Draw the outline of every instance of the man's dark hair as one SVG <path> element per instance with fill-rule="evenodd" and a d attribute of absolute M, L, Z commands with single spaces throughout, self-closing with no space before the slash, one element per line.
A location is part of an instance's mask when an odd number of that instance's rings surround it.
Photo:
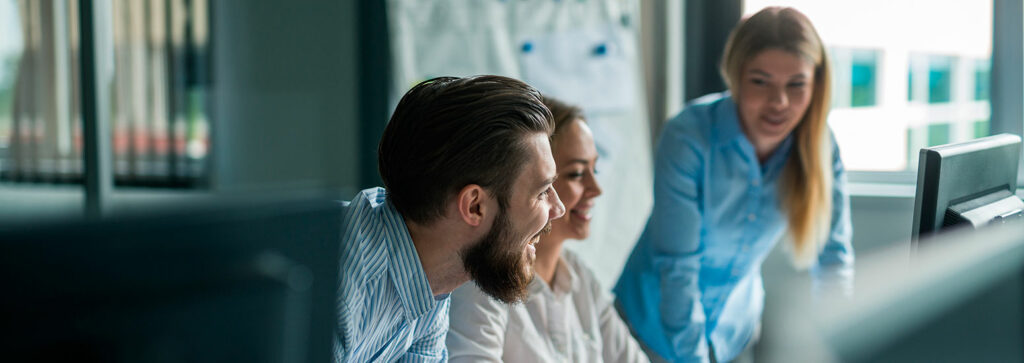
<path fill-rule="evenodd" d="M 469 184 L 479 185 L 495 195 L 502 210 L 506 210 L 511 187 L 527 160 L 526 137 L 534 133 L 543 133 L 550 136 L 553 131 L 552 114 L 542 102 L 540 92 L 520 81 L 502 76 L 477 76 L 468 78 L 440 77 L 425 81 L 415 86 L 403 96 L 383 133 L 379 146 L 378 168 L 392 203 L 403 216 L 417 223 L 431 223 L 442 216 L 449 197 Z"/>

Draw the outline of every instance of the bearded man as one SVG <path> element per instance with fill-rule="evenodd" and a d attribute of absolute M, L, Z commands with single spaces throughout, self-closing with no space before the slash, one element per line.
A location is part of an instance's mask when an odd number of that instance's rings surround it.
<path fill-rule="evenodd" d="M 501 302 L 512 303 L 524 300 L 533 274 L 534 245 L 550 226 L 550 221 L 562 216 L 565 210 L 552 186 L 556 174 L 549 141 L 553 129 L 552 114 L 543 104 L 539 92 L 519 80 L 496 76 L 480 76 L 467 78 L 439 77 L 419 83 L 403 96 L 383 134 L 378 151 L 378 165 L 385 188 L 365 189 L 348 202 L 343 227 L 335 361 L 447 361 L 445 339 L 448 328 L 449 294 L 461 284 L 473 280 L 481 290 Z"/>

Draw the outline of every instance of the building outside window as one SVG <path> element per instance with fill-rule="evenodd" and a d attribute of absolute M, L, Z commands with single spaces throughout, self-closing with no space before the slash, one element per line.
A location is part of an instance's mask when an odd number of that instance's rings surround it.
<path fill-rule="evenodd" d="M 975 87 L 974 92 L 974 100 L 981 101 L 990 101 L 991 81 L 991 60 L 974 60 L 974 83 Z"/>
<path fill-rule="evenodd" d="M 951 80 L 953 57 L 945 56 L 928 56 L 928 69 L 927 73 L 928 85 L 927 97 L 928 103 L 948 103 L 951 99 Z"/>
<path fill-rule="evenodd" d="M 832 65 L 832 79 L 833 85 L 832 108 L 865 107 L 874 106 L 878 103 L 876 98 L 877 90 L 878 66 L 881 52 L 877 49 L 862 49 L 842 47 L 830 47 L 828 51 Z"/>
<path fill-rule="evenodd" d="M 850 82 L 851 94 L 850 107 L 857 107 L 874 106 L 876 103 L 875 95 L 877 86 L 876 82 L 877 76 L 878 51 L 872 50 L 856 50 L 851 53 L 851 75 Z"/>

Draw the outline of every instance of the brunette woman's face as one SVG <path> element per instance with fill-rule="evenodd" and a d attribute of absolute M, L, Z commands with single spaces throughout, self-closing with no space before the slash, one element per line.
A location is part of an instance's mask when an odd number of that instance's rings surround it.
<path fill-rule="evenodd" d="M 591 215 L 591 210 L 594 205 L 594 199 L 603 193 L 596 179 L 596 172 L 595 166 L 598 156 L 593 137 L 589 128 L 583 120 L 577 119 L 562 127 L 555 136 L 553 144 L 553 156 L 555 160 L 558 176 L 553 186 L 565 207 L 565 217 L 552 221 L 551 239 L 583 239 L 589 236 Z"/>
<path fill-rule="evenodd" d="M 806 59 L 794 53 L 779 49 L 769 49 L 761 52 L 745 64 L 742 70 L 737 98 L 741 127 L 761 159 L 771 154 L 778 146 L 796 127 L 804 116 L 812 100 L 814 79 L 814 65 Z"/>

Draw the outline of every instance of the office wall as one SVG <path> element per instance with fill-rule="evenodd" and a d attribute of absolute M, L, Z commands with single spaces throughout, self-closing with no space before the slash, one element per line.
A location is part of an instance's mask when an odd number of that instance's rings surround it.
<path fill-rule="evenodd" d="M 317 187 L 353 189 L 358 182 L 358 105 L 357 88 L 358 33 L 355 2 L 306 0 L 284 1 L 225 0 L 212 2 L 214 82 L 211 102 L 213 106 L 213 186 L 215 191 L 240 191 L 297 187 Z"/>

